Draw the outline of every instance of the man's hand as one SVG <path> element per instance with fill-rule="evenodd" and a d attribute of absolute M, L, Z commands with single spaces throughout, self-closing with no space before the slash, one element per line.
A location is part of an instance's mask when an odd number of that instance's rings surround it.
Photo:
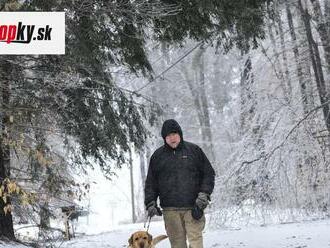
<path fill-rule="evenodd" d="M 208 194 L 203 192 L 199 192 L 197 197 L 195 203 L 198 207 L 199 208 L 202 210 L 203 210 L 208 206 L 209 200 L 209 196 Z"/>
<path fill-rule="evenodd" d="M 156 215 L 161 216 L 162 214 L 161 210 L 157 206 L 155 201 L 153 201 L 149 203 L 146 207 L 148 213 L 148 217 L 152 217 Z"/>

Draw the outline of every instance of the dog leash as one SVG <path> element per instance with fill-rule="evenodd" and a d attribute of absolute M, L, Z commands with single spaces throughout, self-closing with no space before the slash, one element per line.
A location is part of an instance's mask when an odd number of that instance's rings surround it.
<path fill-rule="evenodd" d="M 145 222 L 144 223 L 144 229 L 145 227 L 147 232 L 149 231 L 150 221 L 151 223 L 151 217 L 147 216 L 147 218 Z M 147 228 L 146 229 L 146 224 L 147 224 Z"/>

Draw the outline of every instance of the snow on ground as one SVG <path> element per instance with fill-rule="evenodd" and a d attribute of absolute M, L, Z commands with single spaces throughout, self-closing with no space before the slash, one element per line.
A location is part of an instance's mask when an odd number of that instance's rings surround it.
<path fill-rule="evenodd" d="M 298 223 L 273 225 L 265 226 L 246 227 L 239 230 L 210 230 L 207 226 L 204 232 L 204 247 L 207 248 L 330 248 L 330 219 L 325 220 L 313 221 Z M 143 224 L 132 224 L 122 226 L 115 230 L 95 235 L 87 236 L 63 243 L 60 248 L 114 248 L 127 247 L 128 239 L 132 233 L 138 230 L 143 230 Z M 154 236 L 166 233 L 162 222 L 151 222 L 149 232 Z M 161 248 L 170 248 L 169 240 L 164 240 L 156 247 Z"/>
<path fill-rule="evenodd" d="M 27 248 L 27 246 L 15 243 L 7 243 L 3 241 L 0 241 L 0 248 Z"/>
<path fill-rule="evenodd" d="M 282 224 L 262 226 L 254 226 L 244 227 L 234 230 L 227 229 L 213 230 L 206 226 L 204 233 L 204 247 L 207 248 L 330 248 L 330 219 L 324 219 L 326 220 L 308 221 L 298 223 Z M 111 231 L 101 233 L 92 235 L 88 235 L 68 241 L 58 243 L 52 247 L 63 248 L 120 248 L 127 247 L 129 237 L 134 232 L 140 230 L 144 230 L 142 223 L 136 224 L 122 225 Z M 162 220 L 157 222 L 151 222 L 149 231 L 154 237 L 161 234 L 166 234 Z M 22 248 L 27 247 L 22 245 L 5 244 L 0 242 L 0 248 Z M 156 248 L 169 248 L 170 245 L 168 240 L 163 240 Z"/>

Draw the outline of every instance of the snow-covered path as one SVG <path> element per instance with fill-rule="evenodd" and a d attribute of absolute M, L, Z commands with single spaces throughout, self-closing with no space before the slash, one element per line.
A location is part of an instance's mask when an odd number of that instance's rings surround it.
<path fill-rule="evenodd" d="M 240 230 L 209 230 L 207 227 L 204 234 L 205 242 L 204 240 L 205 248 L 256 248 L 330 248 L 330 219 L 325 220 L 298 223 L 275 225 L 267 226 L 245 227 Z M 135 224 L 122 226 L 116 230 L 96 235 L 87 236 L 61 244 L 61 248 L 114 248 L 127 247 L 127 241 L 131 233 L 143 229 L 143 224 Z M 162 222 L 152 222 L 149 230 L 152 235 L 156 236 L 160 234 L 166 234 Z M 164 240 L 156 247 L 161 248 L 170 248 L 168 240 Z"/>

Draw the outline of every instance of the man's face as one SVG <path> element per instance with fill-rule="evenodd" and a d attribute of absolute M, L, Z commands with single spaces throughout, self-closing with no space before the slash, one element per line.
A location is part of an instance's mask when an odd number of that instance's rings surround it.
<path fill-rule="evenodd" d="M 165 139 L 166 143 L 171 147 L 174 149 L 178 146 L 181 140 L 181 138 L 179 134 L 177 133 L 171 133 L 169 134 L 165 137 Z"/>

